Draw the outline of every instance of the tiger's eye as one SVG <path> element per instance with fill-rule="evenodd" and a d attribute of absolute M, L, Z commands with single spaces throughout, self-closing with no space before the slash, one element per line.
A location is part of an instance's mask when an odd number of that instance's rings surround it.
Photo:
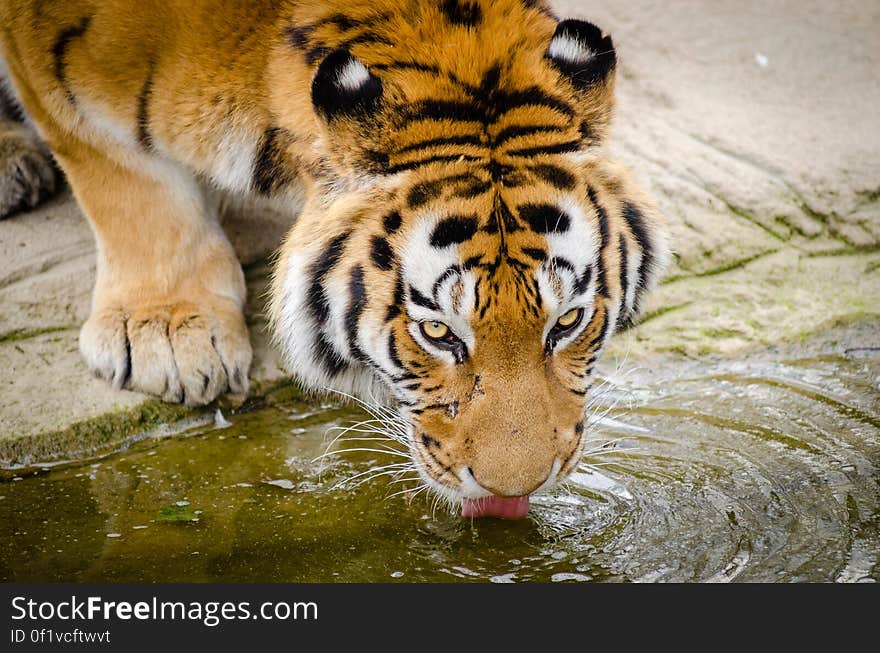
<path fill-rule="evenodd" d="M 447 337 L 450 331 L 447 325 L 438 321 L 427 321 L 421 323 L 421 329 L 426 337 L 436 340 L 441 340 Z"/>
<path fill-rule="evenodd" d="M 566 328 L 570 327 L 575 324 L 579 320 L 581 308 L 577 308 L 569 311 L 561 316 L 557 321 L 557 325 L 562 328 Z"/>

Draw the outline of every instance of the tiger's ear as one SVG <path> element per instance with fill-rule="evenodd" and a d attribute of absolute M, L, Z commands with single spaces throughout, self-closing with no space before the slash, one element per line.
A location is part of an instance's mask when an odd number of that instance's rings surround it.
<path fill-rule="evenodd" d="M 370 72 L 364 64 L 349 53 L 347 49 L 342 48 L 331 52 L 318 67 L 312 82 L 311 94 L 314 107 L 321 116 L 329 122 L 340 117 L 356 118 L 373 114 L 381 101 L 383 90 L 382 81 Z"/>
<path fill-rule="evenodd" d="M 545 55 L 553 67 L 572 84 L 576 92 L 581 98 L 580 104 L 582 116 L 581 131 L 585 139 L 596 141 L 603 139 L 609 122 L 614 102 L 613 94 L 614 78 L 617 59 L 612 39 L 593 24 L 585 21 L 570 19 L 558 23 Z"/>
<path fill-rule="evenodd" d="M 616 64 L 616 55 L 611 37 L 603 34 L 597 26 L 584 21 L 570 19 L 559 22 L 545 56 L 581 90 L 605 81 L 614 71 Z"/>

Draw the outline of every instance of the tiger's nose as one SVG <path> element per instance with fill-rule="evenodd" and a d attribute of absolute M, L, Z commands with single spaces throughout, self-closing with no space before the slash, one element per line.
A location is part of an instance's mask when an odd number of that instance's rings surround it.
<path fill-rule="evenodd" d="M 551 487 L 555 484 L 560 467 L 559 458 L 554 458 L 548 470 L 545 466 L 545 472 L 536 474 L 533 472 L 527 475 L 515 474 L 506 474 L 499 477 L 488 477 L 470 466 L 467 467 L 466 472 L 472 484 L 479 490 L 487 492 L 496 497 L 508 498 L 528 496 L 540 490 Z"/>

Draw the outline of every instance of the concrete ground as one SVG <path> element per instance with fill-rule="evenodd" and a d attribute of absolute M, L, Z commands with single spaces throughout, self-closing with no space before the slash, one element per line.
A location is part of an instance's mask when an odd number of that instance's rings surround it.
<path fill-rule="evenodd" d="M 561 14 L 588 18 L 613 35 L 619 54 L 617 118 L 611 148 L 654 193 L 673 226 L 677 263 L 650 302 L 642 322 L 612 345 L 611 356 L 648 357 L 735 355 L 744 350 L 802 338 L 842 324 L 876 325 L 880 307 L 880 80 L 880 5 L 870 2 L 760 1 L 615 0 L 601 3 L 557 2 Z M 194 411 L 164 404 L 135 393 L 113 390 L 90 376 L 77 351 L 77 329 L 87 316 L 94 273 L 94 244 L 89 227 L 66 191 L 37 210 L 0 223 L 0 467 L 73 457 L 119 445 L 148 430 L 186 418 L 207 418 L 214 410 Z M 248 313 L 254 347 L 253 392 L 260 393 L 285 379 L 267 342 L 262 307 L 268 269 L 266 260 L 286 229 L 285 220 L 266 212 L 232 216 L 226 226 L 244 261 L 251 292 Z M 873 347 L 880 345 L 880 334 L 872 327 L 852 329 L 838 346 Z"/>

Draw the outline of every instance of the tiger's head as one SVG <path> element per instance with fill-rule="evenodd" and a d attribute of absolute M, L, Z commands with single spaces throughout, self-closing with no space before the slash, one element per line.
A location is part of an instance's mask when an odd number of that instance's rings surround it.
<path fill-rule="evenodd" d="M 621 167 L 607 160 L 603 147 L 611 114 L 616 57 L 611 39 L 590 23 L 574 20 L 556 21 L 544 9 L 513 2 L 411 3 L 390 15 L 352 17 L 352 24 L 369 25 L 370 40 L 328 23 L 315 25 L 297 39 L 326 54 L 312 74 L 311 105 L 327 171 L 283 244 L 274 277 L 270 311 L 275 338 L 290 368 L 307 388 L 336 390 L 362 397 L 385 397 L 396 405 L 407 422 L 411 455 L 426 483 L 449 499 L 520 498 L 557 484 L 578 465 L 586 436 L 586 409 L 596 360 L 616 327 L 631 320 L 667 261 L 667 238 L 663 220 Z"/>

